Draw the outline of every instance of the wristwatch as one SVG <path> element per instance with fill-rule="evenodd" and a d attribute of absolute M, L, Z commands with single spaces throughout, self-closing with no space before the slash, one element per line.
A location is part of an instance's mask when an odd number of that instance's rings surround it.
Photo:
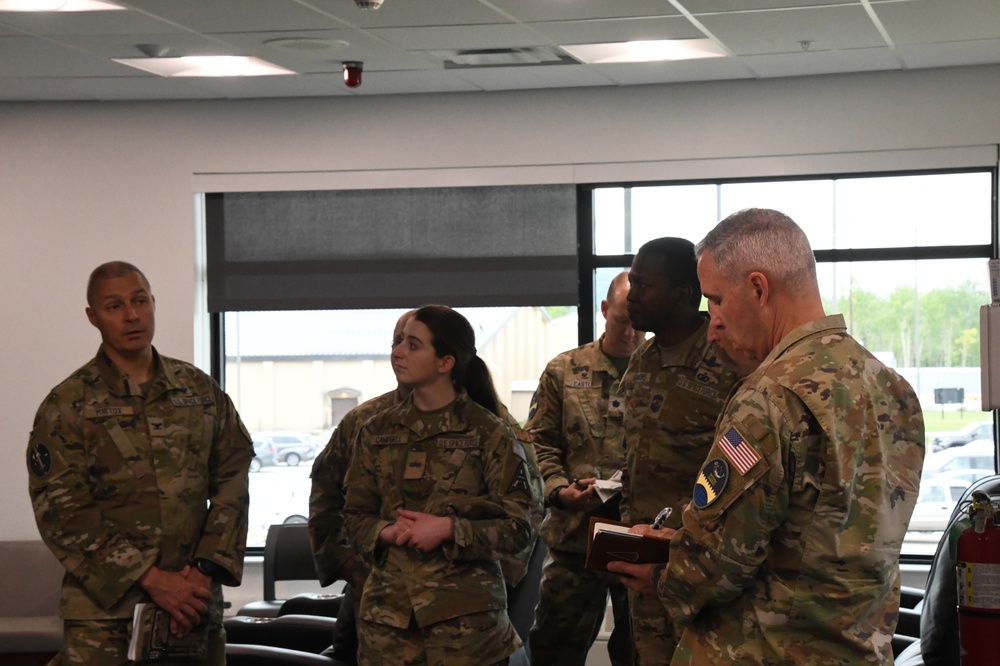
<path fill-rule="evenodd" d="M 549 506 L 552 506 L 557 508 L 564 509 L 565 508 L 563 504 L 559 498 L 559 492 L 564 488 L 569 486 L 560 486 L 551 492 L 547 498 Z"/>
<path fill-rule="evenodd" d="M 222 567 L 214 562 L 203 558 L 197 558 L 192 562 L 193 566 L 203 574 L 215 580 L 222 577 L 224 571 Z"/>

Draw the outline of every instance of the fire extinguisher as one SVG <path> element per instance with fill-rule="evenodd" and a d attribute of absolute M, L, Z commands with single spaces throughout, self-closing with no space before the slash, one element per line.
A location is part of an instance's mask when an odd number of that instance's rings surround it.
<path fill-rule="evenodd" d="M 996 666 L 1000 661 L 1000 527 L 996 524 L 993 506 L 989 495 L 977 490 L 973 495 L 970 515 L 973 525 L 961 533 L 958 541 L 956 562 L 960 652 L 962 666 Z"/>

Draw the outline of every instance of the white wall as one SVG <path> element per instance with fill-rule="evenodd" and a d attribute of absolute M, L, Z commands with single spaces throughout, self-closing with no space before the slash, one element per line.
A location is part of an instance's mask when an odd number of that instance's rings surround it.
<path fill-rule="evenodd" d="M 0 373 L 6 386 L 0 404 L 0 540 L 37 537 L 27 497 L 26 442 L 36 408 L 50 388 L 93 355 L 99 339 L 84 317 L 84 286 L 89 270 L 102 261 L 121 258 L 137 263 L 149 276 L 158 303 L 158 349 L 189 360 L 195 353 L 196 236 L 195 193 L 202 191 L 601 181 L 783 174 L 795 172 L 961 166 L 995 155 L 1000 136 L 1000 67 L 989 67 L 776 80 L 504 93 L 216 102 L 0 104 L 0 263 L 3 267 Z"/>

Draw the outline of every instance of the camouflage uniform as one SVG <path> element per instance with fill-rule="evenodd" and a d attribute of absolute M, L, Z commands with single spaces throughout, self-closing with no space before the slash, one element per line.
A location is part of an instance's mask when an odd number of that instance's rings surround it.
<path fill-rule="evenodd" d="M 347 582 L 357 588 L 361 588 L 368 573 L 368 565 L 355 552 L 343 529 L 343 509 L 346 492 L 344 482 L 360 429 L 369 418 L 404 400 L 404 395 L 398 388 L 363 403 L 347 413 L 338 425 L 326 447 L 313 463 L 309 526 L 315 561 L 322 585 L 327 586 L 338 580 L 338 573 L 346 561 L 351 560 L 359 567 Z M 535 449 L 528 434 L 521 431 L 515 419 L 501 406 L 501 417 L 512 426 L 522 442 L 532 474 L 531 482 L 540 497 L 542 488 Z M 523 551 L 515 555 L 503 555 L 501 564 L 506 582 L 511 586 L 517 585 L 525 575 L 532 549 L 530 545 Z M 532 533 L 536 534 L 544 516 L 544 507 L 537 503 L 532 518 Z"/>
<path fill-rule="evenodd" d="M 343 530 L 344 517 L 343 510 L 346 492 L 344 482 L 359 432 L 366 421 L 376 414 L 402 401 L 404 396 L 398 388 L 365 402 L 350 410 L 342 419 L 334 431 L 327 445 L 314 462 L 311 475 L 312 483 L 309 505 L 309 528 L 315 561 L 321 585 L 326 586 L 340 579 L 344 579 L 353 587 L 360 589 L 367 577 L 368 567 L 362 558 L 357 555 Z M 347 562 L 352 572 L 349 579 L 341 574 L 341 569 Z"/>
<path fill-rule="evenodd" d="M 623 520 L 631 524 L 650 524 L 663 507 L 673 507 L 673 514 L 664 526 L 678 527 L 682 508 L 691 498 L 691 489 L 712 443 L 716 420 L 738 376 L 734 365 L 723 351 L 707 340 L 708 318 L 703 325 L 679 345 L 666 349 L 659 347 L 655 338 L 647 341 L 634 353 L 622 382 L 626 461 L 621 508 Z M 629 598 L 637 661 L 642 666 L 668 663 L 676 643 L 665 610 L 658 601 L 630 593 Z"/>
<path fill-rule="evenodd" d="M 620 373 L 603 351 L 599 340 L 560 354 L 548 363 L 534 396 L 530 415 L 525 427 L 533 437 L 545 486 L 544 496 L 548 498 L 577 479 L 596 477 L 605 480 L 623 467 L 624 459 L 620 402 L 616 398 Z M 586 569 L 584 565 L 590 514 L 550 505 L 540 533 L 550 549 L 545 564 L 539 600 L 529 640 L 531 660 L 537 664 L 584 664 L 604 618 L 609 591 L 615 616 L 615 627 L 607 647 L 614 666 L 630 666 L 633 660 L 626 590 L 617 577 Z M 603 517 L 619 519 L 618 502 L 614 501 L 599 512 Z"/>
<path fill-rule="evenodd" d="M 923 458 L 923 420 L 917 396 L 904 380 L 877 360 L 846 333 L 842 315 L 817 319 L 787 334 L 753 373 L 735 390 L 719 422 L 714 445 L 695 484 L 692 506 L 683 513 L 683 528 L 672 538 L 670 563 L 658 575 L 658 592 L 681 636 L 672 664 L 883 664 L 892 662 L 891 640 L 898 613 L 899 585 L 898 556 L 917 494 Z"/>
<path fill-rule="evenodd" d="M 369 571 L 368 564 L 354 551 L 343 528 L 344 523 L 343 508 L 346 496 L 344 482 L 360 429 L 367 420 L 379 412 L 401 402 L 405 396 L 398 388 L 364 402 L 347 412 L 338 424 L 325 448 L 316 458 L 312 468 L 308 523 L 314 558 L 321 585 L 326 586 L 343 579 L 346 583 L 331 646 L 323 653 L 350 665 L 356 663 L 358 646 L 356 620 L 362 587 Z"/>
<path fill-rule="evenodd" d="M 211 378 L 187 363 L 161 356 L 153 349 L 155 376 L 144 389 L 131 383 L 102 352 L 55 388 L 38 409 L 28 446 L 29 488 L 40 535 L 67 570 L 62 586 L 61 615 L 67 621 L 66 663 L 111 664 L 126 663 L 127 629 L 136 603 L 152 601 L 137 581 L 152 566 L 177 572 L 197 558 L 208 559 L 223 569 L 222 581 L 213 581 L 209 620 L 215 642 L 211 649 L 221 658 L 222 583 L 237 586 L 241 581 L 247 528 L 248 470 L 253 454 L 252 443 L 229 398 Z"/>
<path fill-rule="evenodd" d="M 364 426 L 347 476 L 346 529 L 355 547 L 373 567 L 362 592 L 359 632 L 359 663 L 423 663 L 459 666 L 497 662 L 516 650 L 520 642 L 506 614 L 506 592 L 498 555 L 518 553 L 529 544 L 531 514 L 540 499 L 533 491 L 527 455 L 509 427 L 462 393 L 450 407 L 431 413 L 420 413 L 409 399 L 375 416 Z M 452 517 L 455 539 L 428 553 L 408 548 L 386 547 L 379 542 L 379 532 L 394 522 L 399 508 Z"/>

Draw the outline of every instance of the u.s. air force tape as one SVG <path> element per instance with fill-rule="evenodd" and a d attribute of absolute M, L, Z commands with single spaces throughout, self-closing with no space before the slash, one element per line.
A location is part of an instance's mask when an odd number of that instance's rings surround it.
<path fill-rule="evenodd" d="M 693 502 L 697 508 L 703 509 L 709 506 L 721 495 L 729 476 L 729 465 L 727 461 L 721 458 L 715 458 L 706 462 L 697 478 L 693 494 Z"/>

